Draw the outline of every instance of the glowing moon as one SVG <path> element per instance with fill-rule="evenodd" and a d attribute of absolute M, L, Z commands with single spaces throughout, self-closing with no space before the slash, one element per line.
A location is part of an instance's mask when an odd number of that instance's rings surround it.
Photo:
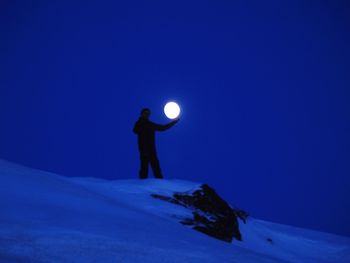
<path fill-rule="evenodd" d="M 178 117 L 180 114 L 180 108 L 178 104 L 174 102 L 168 102 L 165 106 L 164 108 L 164 112 L 166 116 L 170 119 L 174 119 Z"/>

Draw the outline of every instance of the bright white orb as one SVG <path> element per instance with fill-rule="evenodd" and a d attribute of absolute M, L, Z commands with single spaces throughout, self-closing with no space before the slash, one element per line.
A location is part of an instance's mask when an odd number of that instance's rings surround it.
<path fill-rule="evenodd" d="M 174 102 L 168 102 L 165 106 L 164 108 L 164 112 L 166 116 L 170 119 L 174 119 L 178 117 L 180 114 L 180 108 L 178 104 Z"/>

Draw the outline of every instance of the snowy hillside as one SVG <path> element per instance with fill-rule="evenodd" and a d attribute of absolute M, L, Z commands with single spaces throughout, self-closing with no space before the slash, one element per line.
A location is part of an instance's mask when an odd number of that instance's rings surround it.
<path fill-rule="evenodd" d="M 239 222 L 243 240 L 229 243 L 218 240 L 179 224 L 178 218 L 188 216 L 192 213 L 184 207 L 152 198 L 151 193 L 168 196 L 176 192 L 190 192 L 196 190 L 202 184 L 177 180 L 125 180 L 109 181 L 92 178 L 69 178 L 25 167 L 0 160 L 0 262 L 31 262 L 35 263 L 48 262 L 70 262 L 171 263 L 179 262 L 190 263 L 223 263 L 236 262 L 240 263 L 261 262 L 304 262 L 350 262 L 350 239 L 334 235 L 286 226 L 249 218 L 247 224 Z"/>

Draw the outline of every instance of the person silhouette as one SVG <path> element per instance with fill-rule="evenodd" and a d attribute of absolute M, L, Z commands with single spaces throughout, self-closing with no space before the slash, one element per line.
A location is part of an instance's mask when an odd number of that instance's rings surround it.
<path fill-rule="evenodd" d="M 157 124 L 149 120 L 151 113 L 150 109 L 145 108 L 141 110 L 140 117 L 134 126 L 133 131 L 138 137 L 138 147 L 140 155 L 140 166 L 139 175 L 140 179 L 144 179 L 148 177 L 148 170 L 149 164 L 151 165 L 154 175 L 157 179 L 162 179 L 163 177 L 157 155 L 155 139 L 155 131 L 164 131 L 170 128 L 176 124 L 180 120 L 178 118 L 165 125 Z"/>

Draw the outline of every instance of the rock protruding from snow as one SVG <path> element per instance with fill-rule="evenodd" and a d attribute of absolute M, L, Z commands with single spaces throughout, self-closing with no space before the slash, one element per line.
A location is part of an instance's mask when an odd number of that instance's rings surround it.
<path fill-rule="evenodd" d="M 200 188 L 191 193 L 186 192 L 182 193 L 174 193 L 172 197 L 155 194 L 152 194 L 151 196 L 174 204 L 183 206 L 192 211 L 193 218 L 184 218 L 180 221 L 182 224 L 192 226 L 192 228 L 215 238 L 228 242 L 232 242 L 233 238 L 238 240 L 242 240 L 242 237 L 239 228 L 237 217 L 245 220 L 248 215 L 244 211 L 231 208 L 212 188 L 205 184 L 202 184 Z"/>

